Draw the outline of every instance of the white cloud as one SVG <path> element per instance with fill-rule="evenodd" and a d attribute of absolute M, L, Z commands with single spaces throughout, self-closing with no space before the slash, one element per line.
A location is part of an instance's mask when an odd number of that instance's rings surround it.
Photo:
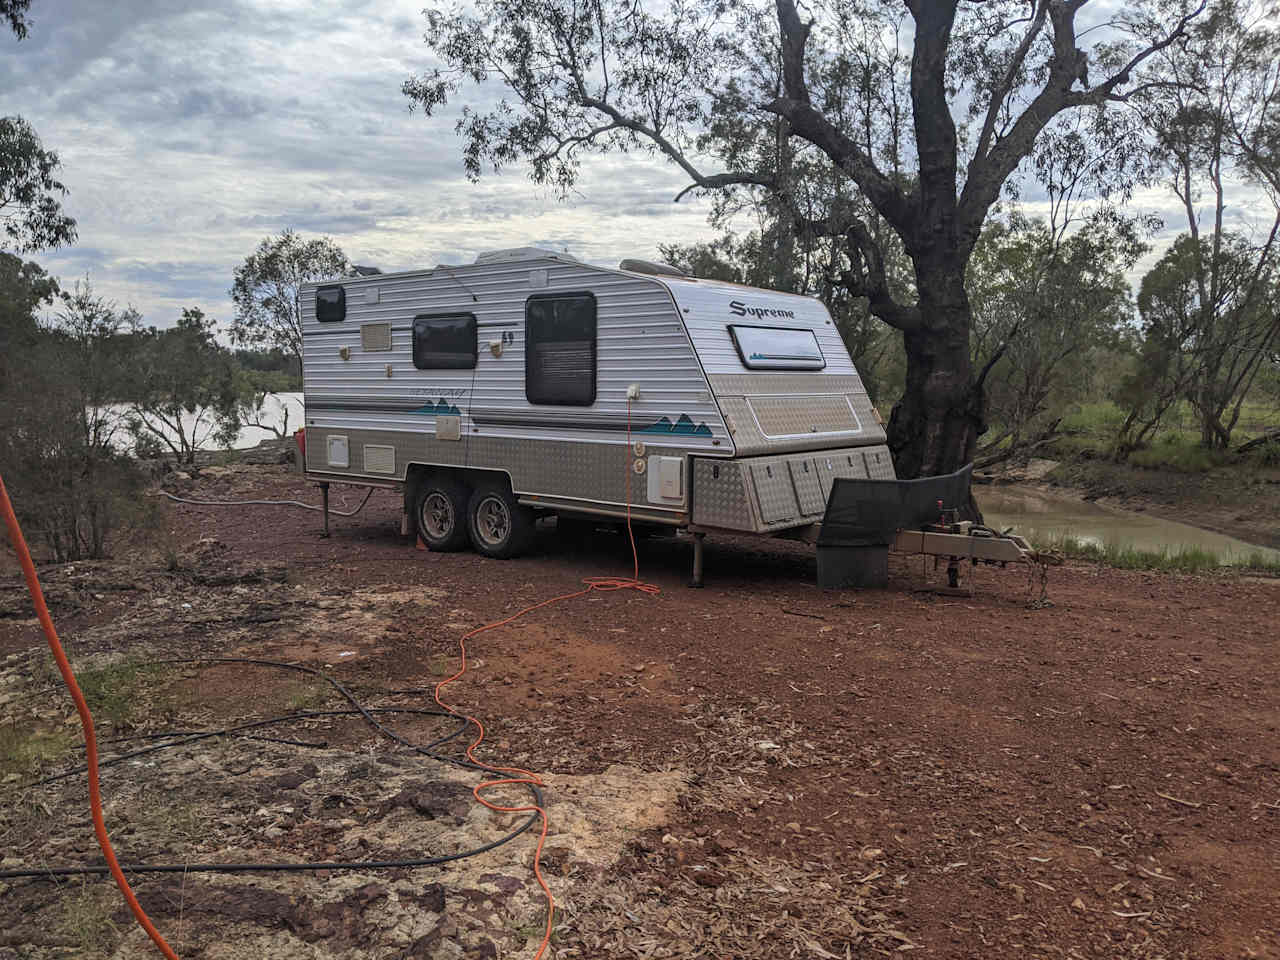
<path fill-rule="evenodd" d="M 76 247 L 42 254 L 39 260 L 67 281 L 89 272 L 100 293 L 140 307 L 148 322 L 166 326 L 193 303 L 224 321 L 231 314 L 227 292 L 234 267 L 263 237 L 286 228 L 333 236 L 356 262 L 398 269 L 461 261 L 493 247 L 545 244 L 606 264 L 627 256 L 655 256 L 658 243 L 708 237 L 705 202 L 670 203 L 685 181 L 672 167 L 638 157 L 604 158 L 588 166 L 575 194 L 564 200 L 534 186 L 515 168 L 470 184 L 463 175 L 460 143 L 453 133 L 453 115 L 429 119 L 410 112 L 399 85 L 428 64 L 418 6 L 402 2 L 312 2 L 168 3 L 161 0 L 130 0 L 109 5 L 83 0 L 36 0 L 29 40 L 0 39 L 0 114 L 21 113 L 62 158 L 67 211 L 79 220 L 80 240 Z"/>

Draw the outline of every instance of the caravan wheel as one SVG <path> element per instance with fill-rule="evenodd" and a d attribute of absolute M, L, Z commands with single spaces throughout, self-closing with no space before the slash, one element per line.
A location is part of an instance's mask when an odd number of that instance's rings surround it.
<path fill-rule="evenodd" d="M 468 491 L 460 485 L 443 480 L 427 480 L 419 492 L 415 510 L 415 517 L 418 534 L 429 549 L 439 552 L 449 552 L 461 549 L 466 545 L 468 538 L 466 515 Z"/>
<path fill-rule="evenodd" d="M 472 543 L 479 552 L 491 557 L 504 559 L 516 556 L 527 551 L 533 541 L 535 529 L 535 516 L 532 510 L 519 504 L 509 490 L 496 486 L 487 486 L 478 488 L 471 496 L 467 514 Z"/>

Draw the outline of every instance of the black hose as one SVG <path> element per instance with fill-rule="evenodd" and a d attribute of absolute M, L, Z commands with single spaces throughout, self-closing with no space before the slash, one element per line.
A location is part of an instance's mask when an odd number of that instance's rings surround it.
<path fill-rule="evenodd" d="M 353 706 L 351 711 L 311 711 L 244 724 L 218 731 L 208 731 L 115 758 L 102 765 L 107 766 L 140 754 L 153 752 L 247 729 L 313 716 L 358 715 L 382 734 L 424 756 L 465 769 L 492 772 L 480 764 L 432 753 L 430 748 L 456 738 L 469 726 L 469 720 L 463 716 L 458 729 L 424 747 L 408 741 L 376 720 L 373 713 L 403 712 L 458 717 L 448 712 L 405 708 L 367 708 L 340 682 L 317 669 L 298 664 L 248 658 L 220 657 L 216 658 L 176 658 L 154 661 L 152 663 L 240 663 L 292 670 L 319 677 L 334 687 Z M 530 816 L 505 835 L 486 844 L 457 853 L 430 857 L 383 861 L 347 861 L 217 864 L 121 864 L 121 869 L 128 873 L 240 873 L 394 869 L 442 865 L 485 853 L 509 842 L 528 830 L 539 817 L 535 810 Z M 31 879 L 108 874 L 109 867 L 100 865 L 13 869 L 0 871 L 0 880 L 27 878 Z M 544 806 L 542 793 L 536 784 L 526 783 L 537 807 Z M 34 786 L 85 772 L 80 769 L 35 782 Z"/>
<path fill-rule="evenodd" d="M 261 720 L 251 721 L 231 727 L 209 731 L 193 731 L 188 733 L 146 734 L 137 738 L 161 738 L 182 736 L 182 739 L 147 747 L 99 761 L 99 769 L 109 767 L 140 756 L 220 736 L 235 736 L 241 731 L 275 725 L 296 720 L 338 716 L 360 716 L 358 709 L 345 710 L 307 711 Z M 368 708 L 370 713 L 403 713 L 434 716 L 453 717 L 448 712 L 413 708 Z M 24 789 L 45 785 L 87 772 L 87 766 L 82 766 L 26 784 Z M 462 720 L 457 731 L 427 744 L 426 748 L 438 746 L 461 735 L 468 725 L 465 718 L 457 718 Z M 298 741 L 280 741 L 310 747 L 314 744 Z M 133 738 L 119 738 L 108 742 L 120 742 Z"/>
<path fill-rule="evenodd" d="M 293 500 L 265 500 L 219 501 L 178 497 L 166 491 L 159 491 L 165 496 L 175 502 L 192 505 L 211 506 L 231 506 L 272 505 L 293 506 L 317 512 L 323 511 L 324 507 Z M 332 516 L 343 517 L 353 517 L 360 512 L 367 503 L 376 488 L 369 487 L 364 498 L 354 510 L 348 511 L 342 511 L 331 509 L 327 512 Z"/>

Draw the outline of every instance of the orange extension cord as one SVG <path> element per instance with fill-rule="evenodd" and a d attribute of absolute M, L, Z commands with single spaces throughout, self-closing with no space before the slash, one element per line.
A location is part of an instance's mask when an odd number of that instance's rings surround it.
<path fill-rule="evenodd" d="M 484 781 L 473 789 L 474 798 L 490 810 L 507 813 L 537 812 L 542 822 L 541 833 L 536 847 L 533 868 L 535 876 L 547 900 L 547 917 L 544 935 L 533 960 L 541 960 L 550 942 L 553 928 L 555 900 L 541 873 L 540 860 L 548 829 L 548 818 L 545 809 L 536 805 L 506 807 L 488 801 L 481 795 L 484 791 L 504 785 L 546 786 L 537 774 L 521 768 L 496 766 L 477 759 L 473 752 L 485 738 L 484 726 L 478 718 L 464 715 L 442 700 L 440 694 L 442 689 L 462 676 L 467 671 L 467 652 L 466 641 L 485 632 L 505 626 L 533 611 L 559 602 L 584 596 L 591 593 L 633 589 L 652 596 L 661 592 L 659 586 L 638 580 L 638 557 L 631 522 L 631 403 L 628 399 L 626 494 L 627 504 L 627 527 L 633 559 L 633 578 L 588 577 L 583 580 L 583 589 L 551 598 L 529 606 L 506 618 L 480 627 L 460 637 L 461 666 L 455 674 L 437 683 L 434 693 L 435 700 L 443 709 L 476 725 L 478 734 L 466 750 L 466 757 L 477 765 L 497 773 L 513 775 L 505 778 Z"/>
<path fill-rule="evenodd" d="M 137 921 L 168 960 L 178 960 L 178 956 L 150 920 L 139 903 L 121 869 L 109 839 L 102 812 L 99 778 L 97 744 L 91 712 L 77 683 L 61 644 L 47 607 L 30 554 L 4 483 L 0 475 L 0 506 L 11 542 L 20 562 L 37 615 L 63 679 L 75 703 L 83 729 L 86 748 L 91 813 L 96 837 L 114 879 Z"/>

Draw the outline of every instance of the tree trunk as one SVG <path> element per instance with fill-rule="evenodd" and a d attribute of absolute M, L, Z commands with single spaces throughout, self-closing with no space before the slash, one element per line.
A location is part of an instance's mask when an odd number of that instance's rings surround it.
<path fill-rule="evenodd" d="M 905 392 L 893 409 L 888 427 L 888 439 L 898 477 L 908 478 L 941 475 L 953 472 L 972 460 L 977 437 L 985 430 L 985 401 L 981 390 L 973 381 L 969 341 L 971 310 L 963 282 L 963 267 L 949 264 L 925 272 L 916 261 L 922 328 L 903 333 L 907 359 Z"/>

